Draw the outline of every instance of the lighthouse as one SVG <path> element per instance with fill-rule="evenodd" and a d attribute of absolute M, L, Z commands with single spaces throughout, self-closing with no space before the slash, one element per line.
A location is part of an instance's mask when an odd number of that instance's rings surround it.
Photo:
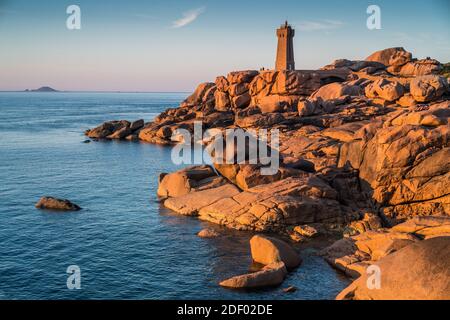
<path fill-rule="evenodd" d="M 294 52 L 293 45 L 293 38 L 295 34 L 295 30 L 289 25 L 286 20 L 285 24 L 280 27 L 276 32 L 278 39 L 277 53 L 275 67 L 276 70 L 295 70 Z"/>

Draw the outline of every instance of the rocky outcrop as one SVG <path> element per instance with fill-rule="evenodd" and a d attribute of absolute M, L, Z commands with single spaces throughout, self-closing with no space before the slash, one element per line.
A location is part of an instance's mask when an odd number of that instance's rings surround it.
<path fill-rule="evenodd" d="M 392 224 L 417 215 L 450 215 L 448 190 L 450 181 L 449 177 L 448 154 L 450 131 L 448 123 L 450 102 L 446 101 L 426 108 L 414 108 L 393 113 L 382 122 L 375 122 L 368 124 L 357 131 L 353 140 L 342 145 L 338 165 L 342 167 L 349 166 L 359 170 L 359 176 L 364 190 L 373 201 L 388 222 Z"/>
<path fill-rule="evenodd" d="M 214 83 L 204 83 L 178 108 L 167 110 L 141 129 L 138 136 L 145 141 L 169 144 L 183 141 L 176 133 L 177 129 L 193 130 L 194 121 L 202 121 L 203 129 L 214 128 L 222 132 L 227 128 L 258 129 L 278 129 L 280 133 L 280 168 L 272 175 L 262 175 L 259 164 L 239 163 L 213 164 L 215 170 L 207 169 L 208 177 L 193 178 L 185 171 L 162 176 L 158 193 L 165 200 L 164 205 L 177 212 L 240 230 L 273 231 L 287 234 L 298 242 L 308 237 L 294 231 L 294 227 L 314 223 L 347 225 L 346 232 L 351 235 L 367 231 L 376 231 L 384 226 L 394 225 L 414 216 L 449 215 L 448 161 L 449 115 L 448 86 L 442 77 L 434 75 L 416 76 L 435 72 L 437 63 L 433 60 L 417 61 L 403 48 L 391 48 L 374 53 L 364 61 L 338 60 L 318 71 L 240 71 L 217 77 Z M 419 68 L 406 78 L 401 75 L 413 64 L 428 65 L 429 71 Z"/>
<path fill-rule="evenodd" d="M 144 120 L 141 119 L 133 122 L 130 122 L 125 120 L 117 121 L 112 121 L 106 122 L 96 128 L 85 131 L 85 135 L 91 138 L 102 139 L 125 139 L 132 140 L 136 138 L 139 130 L 144 126 Z"/>
<path fill-rule="evenodd" d="M 430 75 L 426 76 L 421 76 L 416 78 L 411 81 L 410 88 L 412 97 L 418 102 L 429 102 L 440 98 L 447 92 L 448 88 L 448 82 L 444 77 L 435 75 Z"/>
<path fill-rule="evenodd" d="M 271 175 L 261 175 L 262 164 L 248 161 L 223 163 L 214 162 L 211 166 L 196 166 L 160 176 L 158 194 L 164 206 L 176 212 L 235 229 L 277 233 L 296 242 L 306 241 L 319 231 L 325 236 L 331 232 L 346 236 L 323 254 L 329 262 L 352 277 L 360 276 L 371 263 L 378 262 L 427 238 L 448 234 L 446 218 L 450 217 L 450 144 L 450 96 L 448 79 L 439 75 L 443 68 L 438 61 L 431 59 L 418 60 L 402 48 L 390 48 L 376 52 L 364 60 L 337 60 L 319 70 L 276 71 L 272 70 L 251 70 L 237 71 L 200 85 L 179 107 L 166 110 L 150 122 L 109 121 L 85 133 L 92 138 L 128 139 L 168 145 L 185 142 L 180 130 L 191 132 L 198 121 L 203 130 L 212 129 L 223 135 L 227 129 L 257 130 L 277 129 L 279 133 L 279 168 Z M 252 282 L 255 274 L 231 281 L 242 283 Z M 195 142 L 209 145 L 214 139 L 206 138 Z"/>
<path fill-rule="evenodd" d="M 345 223 L 354 219 L 355 211 L 375 205 L 386 222 L 393 224 L 415 215 L 418 209 L 422 215 L 448 214 L 447 194 L 448 168 L 446 159 L 448 135 L 448 101 L 425 108 L 403 108 L 396 110 L 378 121 L 349 122 L 339 126 L 325 128 L 309 125 L 300 125 L 299 129 L 292 128 L 285 136 L 282 132 L 280 151 L 282 158 L 282 165 L 276 175 L 262 176 L 258 166 L 245 164 L 214 165 L 222 178 L 209 169 L 206 181 L 197 181 L 186 176 L 186 172 L 163 177 L 159 194 L 164 197 L 173 192 L 174 198 L 165 202 L 166 206 L 182 214 L 197 215 L 202 219 L 237 229 L 264 231 L 274 231 L 301 224 L 320 222 L 336 222 Z M 205 191 L 206 198 L 191 191 Z M 216 197 L 222 190 L 226 190 L 225 194 Z M 431 167 L 427 163 L 437 163 Z M 353 169 L 358 169 L 355 177 Z M 208 190 L 217 186 L 218 190 Z M 201 196 L 204 201 L 197 201 Z"/>
<path fill-rule="evenodd" d="M 398 72 L 401 68 L 403 66 L 408 63 L 412 61 L 412 54 L 401 47 L 392 48 L 381 50 L 374 53 L 365 59 L 367 61 L 377 62 L 381 63 L 386 66 L 389 72 Z"/>
<path fill-rule="evenodd" d="M 429 58 L 418 60 L 412 58 L 412 54 L 401 47 L 391 48 L 375 52 L 365 60 L 380 63 L 387 67 L 388 72 L 404 77 L 411 77 L 435 74 L 438 74 L 443 68 L 440 62 L 434 59 Z"/>
<path fill-rule="evenodd" d="M 375 288 L 368 286 L 370 274 L 365 273 L 337 296 L 337 299 L 372 300 L 450 300 L 450 237 L 436 237 L 436 238 L 414 243 L 401 249 L 394 253 L 385 257 L 374 264 L 380 271 L 380 286 Z"/>
<path fill-rule="evenodd" d="M 52 197 L 43 197 L 36 203 L 35 207 L 39 209 L 46 209 L 60 211 L 75 211 L 82 210 L 80 209 L 82 208 L 77 205 L 66 199 L 60 199 Z"/>

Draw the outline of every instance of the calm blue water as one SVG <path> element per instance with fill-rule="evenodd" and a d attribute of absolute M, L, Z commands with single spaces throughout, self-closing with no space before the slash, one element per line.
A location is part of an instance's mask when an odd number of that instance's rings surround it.
<path fill-rule="evenodd" d="M 84 144 L 83 131 L 108 120 L 119 119 L 133 120 L 143 118 L 148 121 L 166 108 L 176 106 L 187 94 L 66 93 L 0 93 L 0 299 L 331 299 L 349 283 L 314 254 L 315 248 L 302 249 L 304 264 L 295 272 L 291 274 L 282 286 L 295 285 L 300 289 L 292 294 L 283 294 L 280 288 L 249 292 L 227 290 L 216 285 L 220 280 L 247 271 L 251 264 L 248 243 L 251 234 L 226 230 L 215 226 L 224 235 L 216 239 L 205 240 L 197 237 L 196 232 L 209 225 L 196 219 L 179 216 L 162 209 L 156 200 L 157 177 L 158 173 L 177 169 L 170 161 L 170 148 L 147 144 L 126 142 L 95 142 Z M 34 204 L 43 194 L 70 199 L 85 209 L 74 213 L 58 213 L 34 209 Z M 69 290 L 66 285 L 67 275 L 66 270 L 69 265 L 78 265 L 81 270 L 81 290 Z"/>

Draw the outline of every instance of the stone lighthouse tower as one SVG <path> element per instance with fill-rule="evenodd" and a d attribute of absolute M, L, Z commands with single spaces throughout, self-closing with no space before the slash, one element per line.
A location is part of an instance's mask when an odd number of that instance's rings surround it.
<path fill-rule="evenodd" d="M 277 31 L 278 43 L 276 60 L 275 69 L 278 70 L 295 70 L 294 52 L 293 45 L 293 38 L 295 34 L 295 30 L 289 25 L 286 20 L 285 24 L 280 27 Z"/>

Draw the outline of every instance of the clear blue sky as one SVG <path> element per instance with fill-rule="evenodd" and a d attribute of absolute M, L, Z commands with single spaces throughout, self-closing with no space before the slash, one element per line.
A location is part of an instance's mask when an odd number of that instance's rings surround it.
<path fill-rule="evenodd" d="M 0 90 L 19 90 L 47 85 L 63 90 L 181 91 L 190 91 L 200 82 L 214 80 L 215 76 L 234 70 L 246 69 L 273 68 L 276 45 L 275 29 L 287 18 L 296 30 L 295 47 L 296 68 L 301 69 L 319 68 L 338 58 L 363 59 L 374 51 L 393 46 L 403 46 L 419 58 L 430 56 L 444 62 L 450 61 L 450 0 L 370 1 L 362 0 L 316 1 L 272 1 L 158 0 L 145 1 L 91 0 L 50 1 L 0 0 Z M 81 30 L 70 31 L 66 27 L 66 7 L 75 3 L 81 7 Z M 381 6 L 382 30 L 368 30 L 366 26 L 367 8 L 371 3 Z"/>

